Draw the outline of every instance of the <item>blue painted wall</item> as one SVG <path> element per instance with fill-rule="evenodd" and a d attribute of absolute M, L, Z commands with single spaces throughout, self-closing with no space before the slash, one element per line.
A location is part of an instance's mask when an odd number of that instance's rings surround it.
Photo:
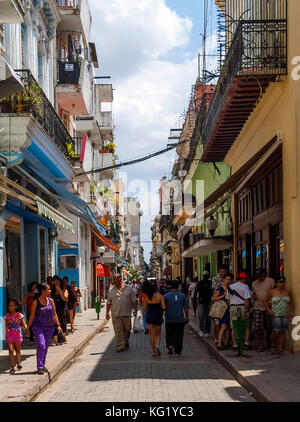
<path fill-rule="evenodd" d="M 76 286 L 79 287 L 79 269 L 61 269 L 63 270 L 59 270 L 58 273 L 59 277 L 62 278 L 66 276 L 67 276 L 69 280 L 69 285 L 74 279 L 76 282 Z"/>
<path fill-rule="evenodd" d="M 0 319 L 1 317 L 0 324 L 0 350 L 4 348 L 4 342 L 5 344 L 4 337 L 4 329 L 5 325 L 4 320 L 4 316 L 7 312 L 7 305 L 6 301 L 7 299 L 6 292 L 6 288 L 4 287 L 0 287 Z"/>

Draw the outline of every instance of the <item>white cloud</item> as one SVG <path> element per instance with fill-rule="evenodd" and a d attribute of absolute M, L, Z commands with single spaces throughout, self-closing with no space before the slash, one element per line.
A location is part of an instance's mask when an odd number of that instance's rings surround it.
<path fill-rule="evenodd" d="M 174 11 L 167 7 L 164 0 L 89 0 L 93 19 L 92 32 L 92 40 L 96 42 L 100 65 L 100 75 L 111 75 L 114 88 L 114 115 L 115 119 L 117 151 L 121 160 L 145 154 L 165 147 L 168 142 L 169 128 L 177 126 L 178 117 L 188 103 L 192 85 L 195 81 L 197 74 L 197 58 L 189 53 L 186 48 L 189 42 L 192 25 L 191 19 L 181 17 Z M 143 179 L 149 183 L 149 190 L 151 180 L 158 180 L 163 176 L 168 174 L 171 167 L 170 161 L 175 155 L 171 153 L 132 167 L 126 168 L 129 180 L 136 179 Z M 150 223 L 152 216 L 143 217 L 142 232 L 148 231 L 148 237 L 151 241 Z M 174 62 L 168 58 L 175 49 L 182 52 L 182 62 Z M 149 201 L 144 191 L 137 196 L 145 207 Z M 145 246 L 145 258 L 148 260 L 151 243 Z M 155 192 L 150 199 L 151 203 L 160 201 Z M 143 240 L 147 237 L 144 233 Z"/>

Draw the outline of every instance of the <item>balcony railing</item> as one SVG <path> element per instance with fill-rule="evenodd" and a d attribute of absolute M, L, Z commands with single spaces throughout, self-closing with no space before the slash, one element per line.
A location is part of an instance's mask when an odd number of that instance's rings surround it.
<path fill-rule="evenodd" d="M 287 75 L 287 21 L 284 19 L 276 20 L 256 20 L 240 21 L 233 39 L 221 69 L 220 77 L 209 109 L 204 124 L 204 128 L 203 132 L 205 145 L 208 142 L 215 127 L 215 123 L 225 102 L 229 92 L 231 85 L 235 78 L 258 80 L 266 79 L 273 80 L 280 75 Z"/>
<path fill-rule="evenodd" d="M 72 62 L 58 61 L 58 84 L 78 84 L 79 82 L 81 65 L 80 62 Z"/>
<path fill-rule="evenodd" d="M 48 135 L 57 145 L 69 160 L 72 161 L 70 150 L 74 150 L 74 141 L 70 134 L 45 94 L 29 70 L 15 70 L 21 79 L 25 89 L 19 93 L 5 98 L 0 101 L 0 109 L 2 113 L 10 113 L 21 114 L 30 113 L 42 127 Z"/>
<path fill-rule="evenodd" d="M 80 0 L 57 0 L 57 3 L 59 7 L 64 7 L 79 8 L 80 6 Z"/>

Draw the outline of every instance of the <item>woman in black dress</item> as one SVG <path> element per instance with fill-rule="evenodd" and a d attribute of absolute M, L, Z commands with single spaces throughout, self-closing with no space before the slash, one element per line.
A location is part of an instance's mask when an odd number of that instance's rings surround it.
<path fill-rule="evenodd" d="M 68 290 L 66 286 L 64 281 L 57 276 L 54 276 L 54 284 L 52 288 L 52 292 L 51 296 L 54 301 L 56 309 L 62 332 L 64 339 L 64 344 L 67 344 L 67 338 L 66 340 L 67 330 L 67 325 L 69 322 L 68 298 L 69 297 Z M 54 345 L 57 346 L 58 342 L 58 333 L 55 329 L 54 336 Z"/>
<path fill-rule="evenodd" d="M 161 327 L 163 323 L 163 314 L 166 308 L 164 298 L 158 291 L 158 287 L 156 283 L 154 284 L 150 284 L 147 293 L 143 306 L 145 311 L 147 311 L 147 315 L 146 319 L 150 336 L 150 341 L 153 353 L 152 354 L 153 357 L 161 356 L 160 348 L 161 336 Z"/>

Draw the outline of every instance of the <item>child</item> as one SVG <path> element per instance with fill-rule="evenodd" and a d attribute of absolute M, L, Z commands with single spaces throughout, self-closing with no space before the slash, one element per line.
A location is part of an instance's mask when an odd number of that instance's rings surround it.
<path fill-rule="evenodd" d="M 6 340 L 8 344 L 9 352 L 9 358 L 11 367 L 10 374 L 14 375 L 16 371 L 15 366 L 14 351 L 16 352 L 17 360 L 17 368 L 19 371 L 22 369 L 21 360 L 21 344 L 23 341 L 21 328 L 21 324 L 27 330 L 27 325 L 22 314 L 17 311 L 18 307 L 18 302 L 15 300 L 10 300 L 8 304 L 8 312 L 5 316 L 6 332 Z"/>

